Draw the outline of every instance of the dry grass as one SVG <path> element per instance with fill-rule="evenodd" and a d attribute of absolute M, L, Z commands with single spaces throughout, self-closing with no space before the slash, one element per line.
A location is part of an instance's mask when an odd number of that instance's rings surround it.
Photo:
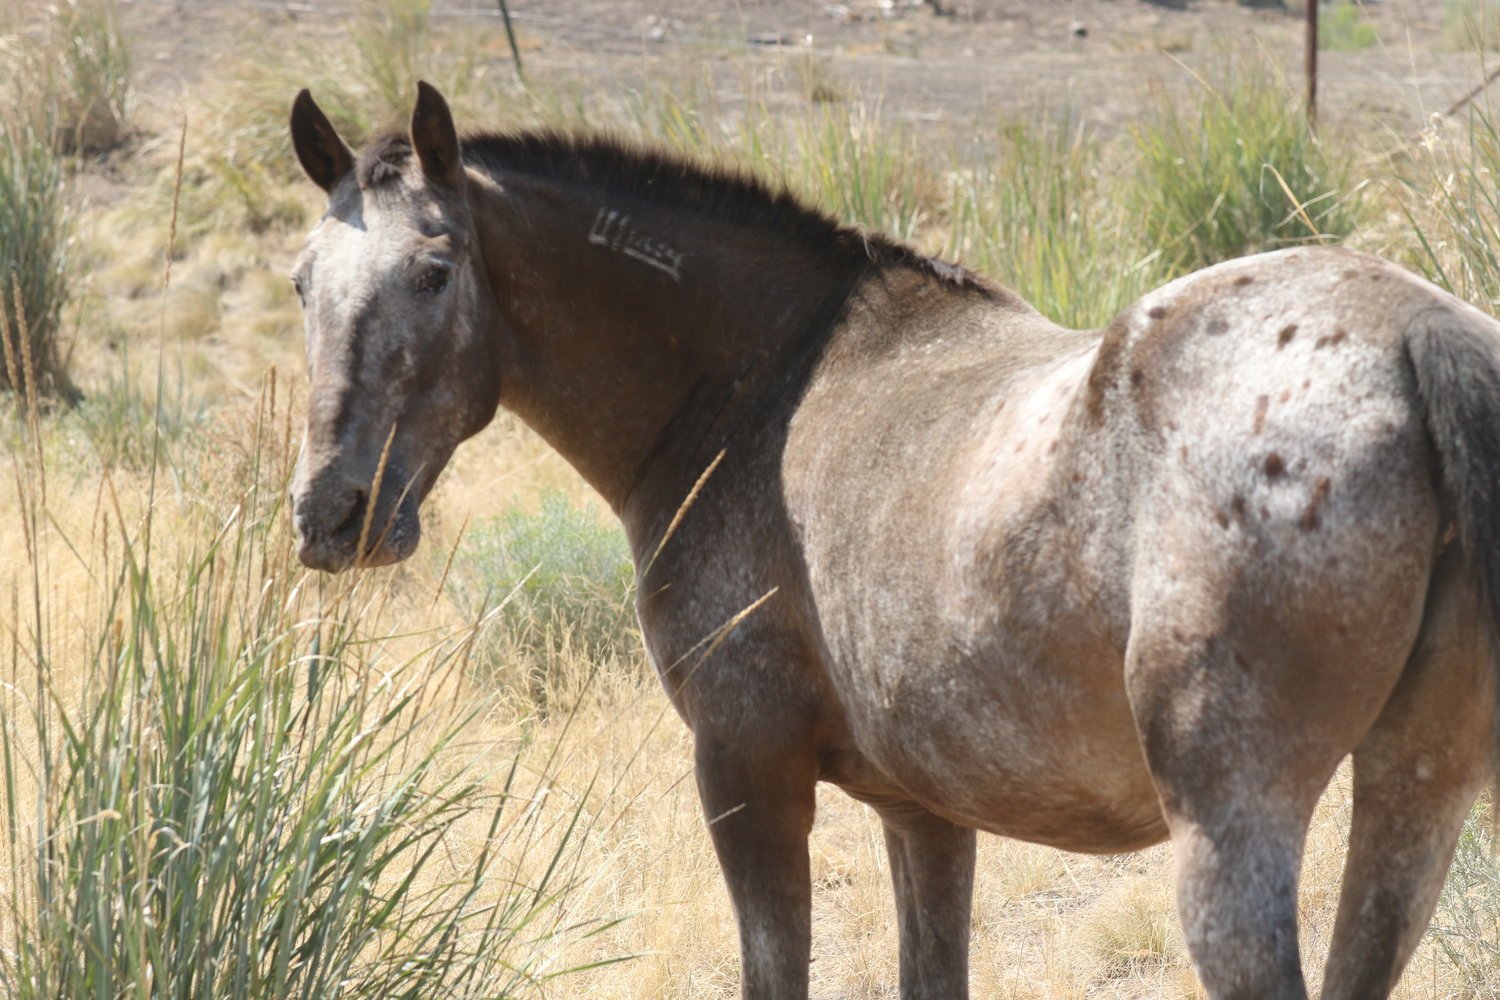
<path fill-rule="evenodd" d="M 275 369 L 282 416 L 301 406 L 300 316 L 282 275 L 319 200 L 291 175 L 281 133 L 285 99 L 302 83 L 341 75 L 325 64 L 312 76 L 307 53 L 288 47 L 269 60 L 244 52 L 246 70 L 191 98 L 187 183 L 183 196 L 183 246 L 165 305 L 159 292 L 170 184 L 165 151 L 149 142 L 125 167 L 128 195 L 80 218 L 77 376 L 91 400 L 80 412 L 47 417 L 40 443 L 50 474 L 45 591 L 59 662 L 85 663 L 104 593 L 90 560 L 76 557 L 62 539 L 95 537 L 103 509 L 136 526 L 152 504 L 163 566 L 174 566 L 225 523 L 252 472 L 260 388 Z M 1098 322 L 1158 272 L 1119 214 L 1121 181 L 1091 137 L 1056 124 L 977 137 L 949 172 L 924 155 L 932 146 L 855 99 L 815 61 L 792 71 L 808 107 L 790 122 L 751 101 L 736 118 L 690 96 L 640 95 L 612 110 L 541 88 L 505 107 L 503 121 L 592 118 L 654 135 L 694 154 L 717 156 L 782 177 L 833 210 L 960 253 L 1003 279 L 1012 272 L 1044 310 L 1079 323 Z M 428 677 L 426 740 L 434 741 L 461 704 L 489 705 L 442 757 L 443 766 L 479 765 L 488 793 L 502 789 L 510 760 L 552 801 L 581 810 L 589 830 L 574 885 L 557 904 L 564 923 L 620 916 L 625 920 L 594 937 L 538 944 L 538 966 L 554 970 L 629 955 L 633 960 L 584 970 L 553 986 L 553 994 L 616 998 L 736 996 L 736 940 L 728 902 L 697 807 L 688 735 L 633 648 L 610 670 L 566 645 L 549 656 L 572 712 L 537 716 L 496 695 L 481 675 L 456 670 Z M 981 841 L 973 943 L 974 994 L 994 998 L 1200 997 L 1173 912 L 1170 851 L 1164 847 L 1123 858 L 1084 857 L 987 837 Z M 896 981 L 895 921 L 879 824 L 869 811 L 825 787 L 812 842 L 815 920 L 814 997 L 893 997 Z M 430 551 L 443 554 L 504 506 L 529 514 L 554 492 L 604 518 L 603 506 L 557 456 L 513 418 L 504 416 L 460 451 L 424 511 Z M 397 663 L 419 657 L 433 635 L 461 635 L 470 615 L 439 582 L 445 561 L 436 555 L 366 577 L 378 611 L 362 623 L 363 634 Z M 1301 900 L 1307 968 L 1316 979 L 1331 931 L 1349 812 L 1347 773 L 1341 772 L 1320 809 L 1308 844 Z M 361 102 L 411 75 L 411 52 L 370 50 L 359 57 L 384 68 L 351 90 L 319 92 L 338 118 L 366 131 L 390 109 Z M 1429 937 L 1396 995 L 1410 999 L 1481 995 Z M 441 840 L 456 868 L 475 856 L 489 833 L 482 814 L 457 820 Z M 19 505 L 0 503 L 0 547 L 20 552 L 28 529 Z M 10 574 L 0 577 L 0 638 L 21 631 Z M 1405 204 L 1433 232 L 1445 200 L 1416 180 L 1421 196 Z M 81 699 L 91 679 L 83 667 L 53 676 L 61 703 Z M 531 880 L 560 830 L 544 828 L 539 855 L 516 854 L 517 877 Z M 27 459 L 9 422 L 2 480 Z M 168 379 L 156 382 L 157 335 L 166 329 Z M 469 50 L 447 38 L 446 65 L 462 66 Z M 286 544 L 285 516 L 266 524 L 275 544 Z M 1454 241 L 1431 248 L 1434 259 L 1451 261 L 1459 250 Z M 160 398 L 163 460 L 152 470 Z M 0 888 L 14 882 L 15 868 L 0 863 Z M 1443 148 L 1445 174 L 1463 151 Z M 366 45 L 377 45 L 379 21 L 370 21 Z M 984 165 L 994 147 L 1015 156 Z M 464 100 L 486 106 L 475 86 Z M 337 589 L 309 578 L 300 587 Z M 243 580 L 249 594 L 268 580 Z"/>

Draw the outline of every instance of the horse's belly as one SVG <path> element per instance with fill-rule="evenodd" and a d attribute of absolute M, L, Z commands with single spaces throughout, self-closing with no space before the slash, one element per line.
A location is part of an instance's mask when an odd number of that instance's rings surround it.
<path fill-rule="evenodd" d="M 998 663 L 971 662 L 911 668 L 880 698 L 867 697 L 878 685 L 860 685 L 852 703 L 846 699 L 851 749 L 846 775 L 829 775 L 858 796 L 874 801 L 910 799 L 954 821 L 1002 835 L 1076 851 L 1110 853 L 1136 849 L 1165 839 L 1166 830 L 1125 697 L 1120 663 L 1069 664 L 1050 672 L 1046 663 L 1011 672 Z"/>

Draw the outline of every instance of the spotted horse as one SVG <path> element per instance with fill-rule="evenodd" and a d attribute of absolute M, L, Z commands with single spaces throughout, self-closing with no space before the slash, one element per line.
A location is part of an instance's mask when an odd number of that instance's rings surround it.
<path fill-rule="evenodd" d="M 976 830 L 1082 852 L 1126 852 L 1171 839 L 1186 946 L 1210 997 L 1302 999 L 1296 892 L 1309 816 L 1338 764 L 1353 755 L 1353 811 L 1347 862 L 1322 995 L 1364 999 L 1389 993 L 1428 923 L 1463 821 L 1493 772 L 1500 562 L 1500 324 L 1394 265 L 1340 249 L 1293 249 L 1224 263 L 1151 291 L 1101 331 L 1062 330 L 1008 290 L 880 236 L 840 225 L 765 183 L 616 140 L 545 132 L 459 136 L 442 95 L 422 84 L 409 128 L 353 152 L 304 90 L 290 116 L 295 153 L 329 200 L 293 271 L 305 313 L 311 400 L 291 496 L 303 563 L 326 572 L 398 562 L 419 545 L 419 508 L 457 446 L 506 406 L 555 447 L 615 510 L 634 550 L 644 640 L 670 698 L 693 733 L 698 791 L 738 921 L 745 998 L 806 997 L 811 933 L 808 839 L 819 780 L 870 804 L 883 823 L 898 910 L 901 997 L 965 997 Z"/>

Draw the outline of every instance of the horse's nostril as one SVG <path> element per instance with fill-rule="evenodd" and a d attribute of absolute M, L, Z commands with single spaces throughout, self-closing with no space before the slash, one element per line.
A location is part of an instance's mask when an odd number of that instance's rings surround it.
<path fill-rule="evenodd" d="M 366 510 L 368 495 L 366 491 L 360 490 L 355 493 L 353 502 L 347 515 L 335 529 L 334 534 L 339 535 L 360 530 Z"/>

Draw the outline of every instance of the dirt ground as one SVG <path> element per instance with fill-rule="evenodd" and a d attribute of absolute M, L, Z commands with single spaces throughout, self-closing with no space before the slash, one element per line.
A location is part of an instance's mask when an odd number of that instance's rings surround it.
<path fill-rule="evenodd" d="M 747 71 L 795 55 L 812 59 L 835 85 L 865 96 L 878 96 L 887 114 L 920 122 L 966 126 L 1002 115 L 1055 109 L 1109 133 L 1131 119 L 1146 83 L 1182 84 L 1248 37 L 1278 58 L 1291 78 L 1301 80 L 1303 19 L 1292 9 L 1259 9 L 1224 0 L 939 0 L 938 9 L 923 0 L 733 0 L 707 4 L 694 0 L 510 0 L 527 70 L 536 79 L 588 77 L 601 91 L 651 80 L 710 76 L 720 99 L 733 106 Z M 1327 122 L 1373 123 L 1404 136 L 1421 130 L 1432 113 L 1444 111 L 1482 79 L 1487 68 L 1446 29 L 1441 0 L 1361 0 L 1361 11 L 1379 30 L 1378 44 L 1358 50 L 1321 53 L 1320 116 Z M 144 104 L 163 106 L 213 68 L 228 42 L 249 30 L 319 32 L 336 44 L 356 0 L 120 0 L 143 56 Z M 496 4 L 477 0 L 433 0 L 434 14 L 471 23 L 475 32 L 502 32 Z"/>

